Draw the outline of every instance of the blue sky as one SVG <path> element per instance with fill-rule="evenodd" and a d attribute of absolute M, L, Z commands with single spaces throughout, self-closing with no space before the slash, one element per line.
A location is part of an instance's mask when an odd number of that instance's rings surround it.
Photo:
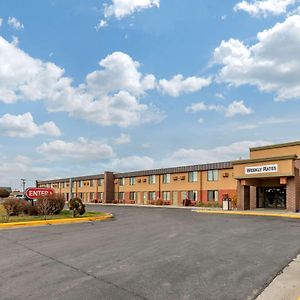
<path fill-rule="evenodd" d="M 300 93 L 300 3 L 296 0 L 256 0 L 250 1 L 191 0 L 187 1 L 171 0 L 51 0 L 47 1 L 27 0 L 1 0 L 0 8 L 0 184 L 20 188 L 20 178 L 26 178 L 30 186 L 37 179 L 65 177 L 101 173 L 106 170 L 125 171 L 238 159 L 247 156 L 249 147 L 300 139 L 298 114 Z"/>

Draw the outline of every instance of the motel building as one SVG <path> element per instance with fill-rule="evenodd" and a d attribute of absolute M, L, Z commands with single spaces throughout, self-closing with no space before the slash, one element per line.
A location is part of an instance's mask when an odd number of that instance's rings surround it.
<path fill-rule="evenodd" d="M 37 187 L 44 187 L 53 188 L 56 193 L 63 194 L 66 200 L 75 197 L 80 197 L 84 202 L 105 203 L 140 204 L 138 205 L 154 204 L 159 199 L 163 205 L 183 206 L 184 200 L 188 199 L 190 205 L 209 204 L 222 206 L 223 197 L 237 198 L 237 208 L 241 210 L 264 209 L 280 209 L 290 211 L 296 211 L 300 209 L 300 177 L 299 173 L 300 163 L 300 141 L 294 142 L 254 148 L 250 149 L 249 159 L 226 162 L 221 162 L 188 166 L 121 173 L 107 172 L 103 174 L 43 181 L 37 181 Z"/>

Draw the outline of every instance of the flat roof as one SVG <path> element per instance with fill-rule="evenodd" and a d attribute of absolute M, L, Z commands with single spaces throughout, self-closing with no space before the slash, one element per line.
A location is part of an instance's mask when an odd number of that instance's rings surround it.
<path fill-rule="evenodd" d="M 127 172 L 118 173 L 114 173 L 115 178 L 132 177 L 143 176 L 156 175 L 160 175 L 171 173 L 179 173 L 195 171 L 204 171 L 218 169 L 228 169 L 233 168 L 232 161 L 226 162 L 210 163 L 185 166 L 165 168 L 147 170 Z M 97 179 L 104 178 L 104 174 L 100 174 L 96 175 L 85 176 L 75 177 L 71 177 L 73 181 Z M 46 180 L 37 181 L 37 183 L 42 184 L 52 183 L 67 182 L 71 179 L 69 178 L 64 178 L 60 179 L 56 179 Z"/>
<path fill-rule="evenodd" d="M 265 146 L 257 147 L 250 148 L 250 152 L 262 150 L 266 150 L 276 148 L 288 147 L 293 146 L 300 146 L 300 141 L 294 141 L 296 142 L 292 142 L 277 144 L 269 145 Z"/>
<path fill-rule="evenodd" d="M 147 170 L 141 171 L 137 171 L 120 173 L 116 173 L 114 174 L 116 178 L 128 177 L 143 176 L 156 175 L 160 175 L 172 173 L 182 173 L 196 171 L 204 171 L 218 169 L 224 169 L 233 168 L 231 160 L 230 162 L 220 162 L 216 163 L 200 164 L 196 165 L 184 166 L 166 168 Z"/>
<path fill-rule="evenodd" d="M 298 158 L 297 155 L 289 155 L 285 156 L 279 156 L 275 157 L 261 158 L 252 159 L 238 160 L 231 163 L 234 165 L 244 164 L 253 163 L 267 162 L 272 161 L 289 160 L 296 160 Z"/>

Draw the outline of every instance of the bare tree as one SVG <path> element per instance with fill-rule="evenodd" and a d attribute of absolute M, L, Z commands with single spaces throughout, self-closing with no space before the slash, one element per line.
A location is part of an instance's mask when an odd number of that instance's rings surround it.
<path fill-rule="evenodd" d="M 19 199 L 13 198 L 8 198 L 3 202 L 3 206 L 6 212 L 6 221 L 7 223 L 9 221 L 9 217 L 13 215 L 19 215 L 20 212 L 21 214 L 22 208 L 23 206 L 21 201 Z"/>
<path fill-rule="evenodd" d="M 47 197 L 42 198 L 38 199 L 36 204 L 37 208 L 39 214 L 44 216 L 44 220 L 47 220 L 48 215 L 50 215 L 52 211 L 52 204 L 49 198 Z"/>

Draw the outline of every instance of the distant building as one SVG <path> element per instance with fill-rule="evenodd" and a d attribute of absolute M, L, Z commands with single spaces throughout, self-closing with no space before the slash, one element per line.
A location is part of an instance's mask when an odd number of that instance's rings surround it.
<path fill-rule="evenodd" d="M 285 209 L 289 211 L 295 211 L 300 210 L 300 141 L 296 142 L 253 148 L 250 149 L 250 158 L 243 160 L 205 164 L 198 165 L 120 173 L 107 172 L 97 175 L 42 181 L 37 181 L 37 187 L 46 187 L 53 188 L 56 193 L 63 194 L 67 200 L 73 197 L 80 197 L 85 202 L 119 203 L 130 204 L 153 204 L 153 201 L 160 200 L 165 205 L 172 205 L 176 206 L 183 205 L 187 199 L 191 205 L 201 205 L 202 203 L 212 205 L 221 205 L 224 197 L 237 198 L 237 207 L 242 210 L 246 210 L 260 208 Z"/>

